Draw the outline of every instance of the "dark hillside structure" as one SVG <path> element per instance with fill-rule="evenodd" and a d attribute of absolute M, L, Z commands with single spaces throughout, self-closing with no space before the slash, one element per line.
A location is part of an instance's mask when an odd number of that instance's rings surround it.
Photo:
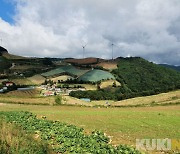
<path fill-rule="evenodd" d="M 2 54 L 4 53 L 8 53 L 7 49 L 4 48 L 0 46 L 0 56 L 4 55 Z"/>

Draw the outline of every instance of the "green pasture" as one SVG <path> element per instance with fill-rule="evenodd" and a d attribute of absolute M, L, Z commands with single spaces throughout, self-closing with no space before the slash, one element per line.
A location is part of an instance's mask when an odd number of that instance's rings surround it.
<path fill-rule="evenodd" d="M 57 106 L 29 105 L 7 104 L 0 104 L 0 111 L 29 111 L 37 114 L 39 118 L 43 116 L 47 116 L 47 119 L 56 120 L 81 127 L 85 128 L 86 134 L 96 129 L 104 131 L 107 135 L 111 137 L 113 144 L 124 144 L 135 145 L 135 138 L 163 138 L 180 139 L 180 122 L 179 124 L 180 118 L 180 105 L 172 106 L 165 106 L 147 107 L 125 108 L 99 108 L 89 107 L 67 106 Z"/>
<path fill-rule="evenodd" d="M 70 66 L 63 66 L 56 69 L 54 69 L 45 73 L 40 74 L 45 77 L 55 76 L 60 74 L 65 73 L 75 76 L 80 76 L 88 71 L 89 70 L 84 70 L 76 68 L 74 66 L 68 65 Z"/>
<path fill-rule="evenodd" d="M 111 79 L 115 79 L 115 77 L 110 73 L 106 71 L 94 69 L 95 70 L 90 71 L 86 73 L 80 77 L 79 78 L 78 80 L 81 81 L 96 82 L 103 80 Z"/>

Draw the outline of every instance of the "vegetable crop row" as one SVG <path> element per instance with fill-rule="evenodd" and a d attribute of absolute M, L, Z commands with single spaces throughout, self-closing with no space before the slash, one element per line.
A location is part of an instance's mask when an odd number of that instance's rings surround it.
<path fill-rule="evenodd" d="M 15 111 L 11 112 L 0 112 L 0 117 L 4 119 L 8 122 L 13 123 L 21 127 L 28 132 L 36 134 L 41 140 L 45 141 L 52 147 L 55 152 L 60 153 L 81 153 L 106 154 L 118 154 L 122 153 L 126 154 L 130 153 L 133 154 L 137 154 L 141 153 L 133 148 L 132 148 L 125 145 L 120 145 L 116 147 L 112 146 L 112 145 L 107 143 L 109 143 L 109 138 L 105 136 L 103 132 L 99 131 L 94 131 L 89 135 L 85 135 L 83 131 L 83 128 L 79 128 L 73 125 L 70 125 L 56 121 L 52 121 L 44 119 L 39 119 L 33 114 L 29 112 L 18 112 Z"/>

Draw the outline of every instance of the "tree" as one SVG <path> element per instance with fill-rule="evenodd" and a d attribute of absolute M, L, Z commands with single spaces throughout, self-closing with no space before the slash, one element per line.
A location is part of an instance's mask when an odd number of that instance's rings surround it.
<path fill-rule="evenodd" d="M 49 58 L 44 58 L 42 62 L 43 62 L 44 65 L 53 65 L 52 60 Z"/>
<path fill-rule="evenodd" d="M 113 87 L 117 87 L 116 81 L 113 82 Z"/>
<path fill-rule="evenodd" d="M 62 103 L 62 96 L 61 95 L 57 95 L 55 98 L 55 101 L 57 105 L 61 105 Z"/>

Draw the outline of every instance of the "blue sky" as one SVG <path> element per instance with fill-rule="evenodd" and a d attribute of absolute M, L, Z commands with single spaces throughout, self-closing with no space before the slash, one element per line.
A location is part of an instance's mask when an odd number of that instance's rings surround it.
<path fill-rule="evenodd" d="M 15 3 L 9 0 L 0 0 L 0 17 L 4 20 L 10 23 L 13 23 L 13 18 L 15 11 Z"/>

